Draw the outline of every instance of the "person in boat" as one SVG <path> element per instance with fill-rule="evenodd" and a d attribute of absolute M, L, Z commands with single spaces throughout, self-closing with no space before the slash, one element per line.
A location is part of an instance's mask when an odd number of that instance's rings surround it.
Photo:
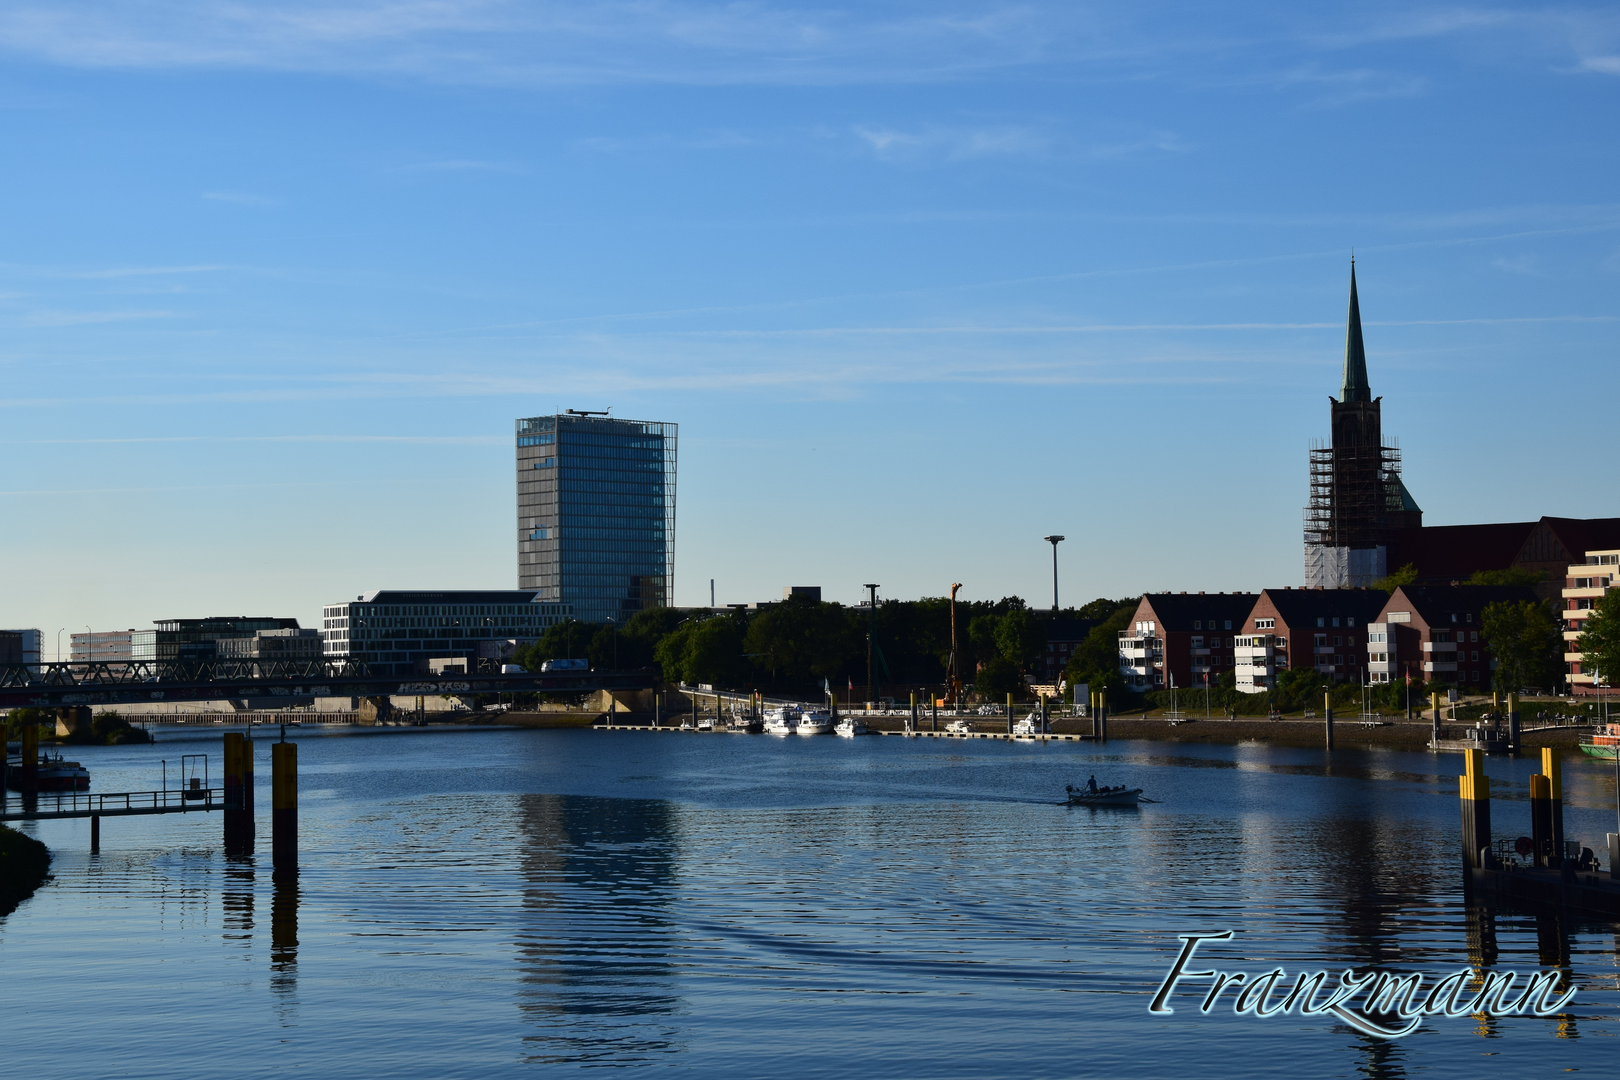
<path fill-rule="evenodd" d="M 1088 780 L 1086 790 L 1088 794 L 1094 794 L 1098 792 L 1098 788 L 1094 774 Z"/>

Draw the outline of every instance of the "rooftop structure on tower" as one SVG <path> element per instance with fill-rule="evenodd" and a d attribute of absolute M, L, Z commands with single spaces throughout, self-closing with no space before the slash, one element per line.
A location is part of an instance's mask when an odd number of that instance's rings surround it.
<path fill-rule="evenodd" d="M 1339 588 L 1365 586 L 1388 574 L 1388 547 L 1399 529 L 1422 527 L 1422 513 L 1400 478 L 1400 449 L 1384 442 L 1381 429 L 1381 398 L 1372 396 L 1368 380 L 1354 265 L 1352 261 L 1341 397 L 1330 398 L 1331 443 L 1314 442 L 1310 452 L 1310 500 L 1305 512 L 1305 583 L 1309 587 Z"/>

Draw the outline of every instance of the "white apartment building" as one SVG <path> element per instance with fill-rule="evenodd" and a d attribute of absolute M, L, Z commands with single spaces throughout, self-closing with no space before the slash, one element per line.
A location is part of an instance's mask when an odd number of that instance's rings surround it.
<path fill-rule="evenodd" d="M 1594 674 L 1583 661 L 1583 654 L 1578 651 L 1578 640 L 1597 603 L 1620 577 L 1620 548 L 1587 552 L 1583 562 L 1569 566 L 1562 592 L 1565 648 L 1564 656 L 1571 690 L 1577 693 L 1594 687 Z M 1599 673 L 1605 686 L 1620 686 L 1620 672 L 1610 673 Z"/>

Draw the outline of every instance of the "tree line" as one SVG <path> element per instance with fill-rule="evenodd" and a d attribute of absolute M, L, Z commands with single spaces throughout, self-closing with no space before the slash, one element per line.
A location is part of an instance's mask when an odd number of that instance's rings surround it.
<path fill-rule="evenodd" d="M 865 693 L 899 696 L 913 690 L 939 691 L 945 685 L 950 655 L 950 600 L 942 597 L 853 607 L 798 597 L 761 608 L 689 612 L 666 608 L 642 610 L 621 625 L 563 621 L 547 629 L 536 642 L 519 649 L 515 661 L 533 672 L 550 659 L 587 659 L 593 668 L 655 669 L 665 681 L 756 689 L 801 697 L 818 694 L 824 684 L 845 693 L 852 686 Z M 1023 698 L 1051 639 L 1052 613 L 1032 610 L 1023 599 L 1012 595 L 993 602 L 957 601 L 958 674 L 979 698 L 1001 701 L 1008 693 Z M 1068 676 L 1118 681 L 1116 636 L 1138 601 L 1101 599 L 1058 616 L 1099 624 L 1077 651 Z M 868 661 L 872 669 L 872 688 L 867 687 Z"/>

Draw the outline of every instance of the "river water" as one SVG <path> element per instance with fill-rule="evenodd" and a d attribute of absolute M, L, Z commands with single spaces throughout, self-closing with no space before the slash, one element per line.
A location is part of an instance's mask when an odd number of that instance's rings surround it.
<path fill-rule="evenodd" d="M 54 851 L 54 881 L 0 922 L 5 1058 L 10 1076 L 88 1077 L 271 1076 L 502 1077 L 641 1067 L 706 1076 L 897 1077 L 1540 1076 L 1575 1069 L 1613 1074 L 1620 1033 L 1620 944 L 1615 927 L 1468 910 L 1458 881 L 1458 755 L 1137 741 L 1091 744 L 548 731 L 299 732 L 301 871 L 296 886 L 276 886 L 269 872 L 269 746 L 257 742 L 259 857 L 227 861 L 217 814 L 103 820 L 101 854 L 91 856 L 87 821 L 27 824 Z M 1209 979 L 1189 980 L 1163 1016 L 1147 1009 L 1185 934 L 1233 930 L 1234 939 L 1205 946 L 1194 967 L 1293 973 L 1368 965 L 1440 976 L 1481 962 L 1523 974 L 1558 965 L 1578 991 L 1560 1017 L 1432 1018 L 1403 1040 L 1373 1039 L 1328 1016 L 1235 1016 L 1229 998 L 1205 1015 L 1198 1010 Z M 150 790 L 185 752 L 219 757 L 219 737 L 164 733 L 158 746 L 82 749 L 97 791 Z M 1566 834 L 1594 846 L 1616 823 L 1610 765 L 1566 759 Z M 1497 836 L 1528 832 L 1527 783 L 1536 761 L 1491 759 Z M 1143 787 L 1157 802 L 1130 812 L 1066 807 L 1061 790 L 1089 777 Z"/>

